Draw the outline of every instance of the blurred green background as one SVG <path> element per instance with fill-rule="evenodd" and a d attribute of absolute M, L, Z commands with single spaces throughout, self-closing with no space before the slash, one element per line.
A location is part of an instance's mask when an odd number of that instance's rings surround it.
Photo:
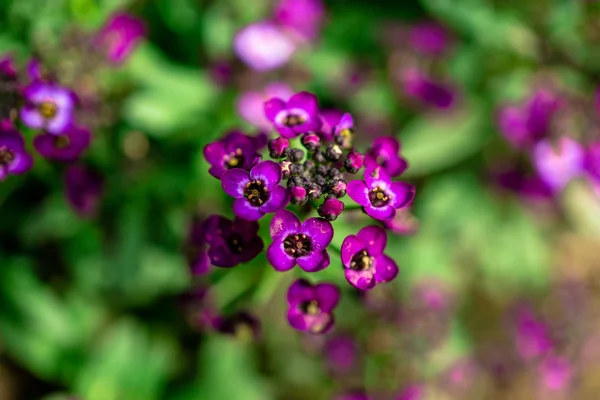
<path fill-rule="evenodd" d="M 4 0 L 0 2 L 0 54 L 11 53 L 21 66 L 34 55 L 79 90 L 89 89 L 98 101 L 85 116 L 93 128 L 94 141 L 84 158 L 104 175 L 105 189 L 97 217 L 81 220 L 65 202 L 61 165 L 37 157 L 35 167 L 27 174 L 0 183 L 0 399 L 149 400 L 153 399 L 212 400 L 329 399 L 355 389 L 365 390 L 375 399 L 393 399 L 409 385 L 420 385 L 422 399 L 513 399 L 551 398 L 594 399 L 598 392 L 598 290 L 600 202 L 579 179 L 550 201 L 533 203 L 498 187 L 492 173 L 498 164 L 514 162 L 516 151 L 503 140 L 495 120 L 500 104 L 525 99 L 537 82 L 552 82 L 571 96 L 592 100 L 600 71 L 600 8 L 595 2 L 554 0 L 533 1 L 448 0 L 394 1 L 326 0 L 324 25 L 316 41 L 301 44 L 287 65 L 270 72 L 252 71 L 236 57 L 232 45 L 235 33 L 250 23 L 269 18 L 275 3 L 268 0 Z M 310 278 L 337 282 L 344 296 L 336 312 L 336 331 L 327 338 L 302 336 L 287 325 L 285 291 L 298 272 L 276 274 L 261 255 L 249 264 L 226 270 L 214 268 L 208 276 L 192 277 L 182 248 L 193 216 L 220 213 L 231 217 L 231 201 L 208 171 L 201 149 L 234 127 L 257 132 L 237 114 L 236 101 L 241 92 L 261 89 L 270 81 L 286 82 L 295 90 L 316 92 L 322 105 L 350 111 L 358 122 L 357 139 L 366 148 L 373 135 L 397 135 L 411 167 L 402 177 L 418 186 L 412 211 L 420 226 L 416 234 L 389 237 L 388 252 L 400 266 L 399 278 L 363 297 L 346 283 L 339 260 Z M 561 355 L 569 360 L 572 382 L 558 391 L 540 387 L 537 363 L 514 359 L 512 310 L 526 303 L 548 324 Z M 78 67 L 87 56 L 77 48 L 77 35 L 93 34 L 114 11 L 127 11 L 145 20 L 148 35 L 122 67 L 88 71 Z M 450 109 L 441 110 L 416 104 L 403 93 L 396 72 L 414 62 L 456 87 L 457 100 Z M 211 304 L 224 314 L 247 309 L 261 320 L 261 336 L 251 341 L 201 328 L 198 310 L 205 302 L 188 295 L 199 287 L 208 288 Z M 439 58 L 421 59 L 410 52 L 403 29 L 433 19 L 447 28 L 450 49 Z M 326 351 L 328 341 L 340 333 L 353 338 L 357 348 L 353 368 L 342 373 L 332 370 Z M 369 222 L 359 217 L 336 220 L 335 245 Z M 426 308 L 430 291 L 442 298 L 443 309 Z M 467 364 L 459 383 L 448 377 Z M 261 221 L 261 231 L 267 241 L 268 219 Z M 224 65 L 227 71 L 223 79 L 217 75 Z"/>

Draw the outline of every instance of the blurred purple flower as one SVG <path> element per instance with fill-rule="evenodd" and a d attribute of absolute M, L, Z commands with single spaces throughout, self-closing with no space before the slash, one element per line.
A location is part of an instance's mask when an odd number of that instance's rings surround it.
<path fill-rule="evenodd" d="M 240 168 L 248 171 L 259 161 L 261 157 L 258 151 L 261 146 L 257 138 L 246 135 L 239 131 L 232 131 L 219 140 L 206 145 L 203 151 L 205 158 L 211 165 L 209 173 L 219 180 L 227 170 L 234 168 Z"/>
<path fill-rule="evenodd" d="M 116 13 L 109 18 L 94 40 L 94 44 L 105 51 L 109 61 L 115 64 L 120 64 L 126 60 L 146 34 L 146 29 L 144 23 L 139 19 L 127 13 Z"/>
<path fill-rule="evenodd" d="M 513 169 L 496 173 L 494 177 L 499 185 L 504 188 L 517 193 L 525 199 L 535 201 L 544 201 L 552 199 L 554 196 L 552 189 L 548 184 L 537 175 L 526 175 L 524 172 L 517 169 Z"/>
<path fill-rule="evenodd" d="M 415 187 L 405 182 L 392 182 L 390 177 L 383 171 L 381 167 L 376 167 L 378 168 L 365 170 L 364 180 L 355 180 L 348 183 L 347 190 L 349 197 L 363 207 L 364 211 L 371 217 L 378 220 L 389 220 L 394 218 L 396 214 L 396 209 L 402 208 L 408 206 L 413 200 L 415 196 Z"/>
<path fill-rule="evenodd" d="M 423 72 L 413 68 L 403 70 L 401 76 L 405 93 L 410 96 L 416 99 L 425 105 L 441 109 L 448 109 L 455 103 L 456 97 L 455 91 L 448 85 L 435 81 Z"/>
<path fill-rule="evenodd" d="M 26 102 L 21 111 L 21 118 L 24 124 L 33 129 L 42 129 L 51 134 L 62 134 L 70 125 L 73 121 L 76 98 L 74 93 L 67 89 L 54 84 L 36 81 L 29 85 L 22 91 Z"/>
<path fill-rule="evenodd" d="M 303 133 L 314 132 L 318 131 L 321 126 L 321 121 L 319 117 L 319 112 L 317 99 L 314 94 L 306 92 L 301 92 L 293 95 L 287 102 L 279 98 L 273 98 L 264 103 L 264 111 L 266 116 L 273 124 L 278 133 L 282 136 L 288 138 L 293 138 Z"/>
<path fill-rule="evenodd" d="M 395 217 L 389 220 L 382 221 L 384 227 L 393 233 L 404 236 L 409 236 L 414 234 L 418 231 L 419 227 L 419 222 L 415 216 L 411 213 L 408 207 L 401 209 L 397 210 Z"/>
<path fill-rule="evenodd" d="M 287 63 L 296 49 L 296 45 L 292 39 L 286 35 L 282 28 L 271 22 L 266 21 L 262 21 L 251 24 L 245 27 L 236 34 L 234 41 L 234 47 L 235 51 L 242 61 L 252 68 L 258 71 L 265 71 L 275 69 L 280 67 Z"/>
<path fill-rule="evenodd" d="M 529 360 L 543 356 L 552 348 L 553 344 L 549 332 L 548 326 L 544 323 L 536 318 L 530 309 L 524 307 L 517 311 L 515 333 L 516 347 L 521 357 L 526 360 Z"/>
<path fill-rule="evenodd" d="M 343 211 L 345 206 L 343 202 L 338 199 L 334 197 L 327 197 L 324 201 L 318 208 L 319 215 L 329 221 L 334 221 Z"/>
<path fill-rule="evenodd" d="M 4 120 L 0 122 L 0 181 L 6 179 L 8 175 L 18 175 L 23 174 L 30 170 L 33 164 L 33 160 L 26 150 L 24 140 L 20 133 L 12 124 L 9 120 Z"/>
<path fill-rule="evenodd" d="M 396 396 L 395 400 L 420 400 L 426 397 L 425 396 L 423 390 L 420 386 L 416 385 L 412 385 L 405 388 Z"/>
<path fill-rule="evenodd" d="M 333 237 L 333 226 L 327 221 L 320 218 L 310 218 L 301 223 L 297 216 L 288 210 L 281 210 L 276 213 L 271 222 L 270 231 L 273 241 L 267 251 L 267 258 L 273 267 L 278 271 L 285 271 L 291 269 L 297 264 L 304 270 L 308 272 L 315 272 L 326 268 L 331 261 L 326 249 Z"/>
<path fill-rule="evenodd" d="M 55 135 L 46 133 L 36 136 L 34 140 L 34 146 L 39 153 L 46 158 L 66 162 L 74 161 L 89 147 L 91 140 L 91 133 L 87 128 L 79 127 L 72 125 L 62 135 Z"/>
<path fill-rule="evenodd" d="M 321 128 L 318 133 L 324 141 L 332 141 L 335 129 L 344 114 L 343 112 L 338 110 L 332 109 L 327 109 L 325 110 L 320 110 L 320 118 L 322 123 Z"/>
<path fill-rule="evenodd" d="M 301 40 L 307 40 L 311 41 L 317 38 L 320 32 L 323 22 L 325 14 L 325 10 L 321 0 L 280 0 L 276 6 L 274 12 L 274 20 Z"/>
<path fill-rule="evenodd" d="M 267 213 L 273 213 L 283 208 L 289 203 L 290 197 L 287 190 L 279 184 L 282 178 L 282 173 L 280 165 L 274 161 L 266 160 L 255 165 L 249 172 L 243 169 L 237 168 L 230 169 L 223 174 L 221 181 L 223 189 L 227 194 L 235 198 L 233 208 L 234 214 L 238 217 L 248 220 L 254 221 L 259 219 Z"/>
<path fill-rule="evenodd" d="M 304 279 L 298 279 L 289 288 L 287 294 L 287 299 L 289 307 L 287 317 L 289 322 L 292 327 L 300 331 L 306 331 L 315 334 L 322 334 L 326 333 L 333 327 L 334 321 L 333 310 L 337 305 L 340 297 L 340 293 L 339 289 L 336 285 L 328 283 L 320 283 L 314 286 Z"/>
<path fill-rule="evenodd" d="M 600 141 L 593 143 L 587 148 L 585 156 L 584 165 L 585 170 L 593 181 L 600 183 Z"/>
<path fill-rule="evenodd" d="M 4 56 L 0 57 L 0 82 L 13 82 L 17 80 L 17 76 L 13 58 L 9 54 Z"/>
<path fill-rule="evenodd" d="M 212 215 L 205 220 L 202 228 L 204 241 L 210 246 L 208 253 L 211 263 L 216 266 L 229 268 L 254 259 L 257 255 L 263 251 L 264 245 L 262 240 L 258 234 L 259 226 L 257 222 L 236 218 L 232 221 L 220 215 Z"/>
<path fill-rule="evenodd" d="M 354 365 L 358 356 L 358 350 L 355 341 L 349 336 L 340 335 L 332 337 L 326 342 L 324 350 L 327 363 L 332 371 L 340 373 L 345 373 L 350 371 Z"/>
<path fill-rule="evenodd" d="M 430 21 L 415 24 L 410 30 L 408 39 L 411 47 L 418 52 L 424 54 L 437 56 L 445 52 L 449 45 L 449 35 L 446 29 L 438 23 Z"/>
<path fill-rule="evenodd" d="M 367 168 L 375 168 L 379 166 L 391 177 L 395 177 L 401 175 L 408 167 L 407 161 L 399 155 L 400 149 L 400 143 L 396 138 L 389 136 L 375 138 L 371 147 L 367 152 L 365 158 L 365 163 Z"/>
<path fill-rule="evenodd" d="M 240 116 L 251 124 L 261 129 L 266 130 L 272 129 L 272 123 L 266 118 L 264 108 L 264 103 L 271 98 L 278 98 L 284 101 L 288 101 L 293 94 L 293 90 L 287 84 L 275 82 L 267 85 L 263 91 L 250 91 L 242 93 L 237 100 L 237 109 Z"/>
<path fill-rule="evenodd" d="M 83 217 L 92 217 L 96 212 L 99 205 L 100 198 L 103 190 L 103 180 L 101 176 L 90 168 L 83 165 L 70 165 L 65 173 L 66 197 L 69 203 L 76 213 Z"/>
<path fill-rule="evenodd" d="M 548 140 L 542 140 L 536 144 L 533 150 L 533 161 L 541 178 L 556 192 L 560 191 L 570 182 L 582 174 L 584 170 L 585 152 L 583 148 L 579 143 L 572 139 L 567 137 L 561 137 L 555 148 Z"/>
<path fill-rule="evenodd" d="M 548 354 L 540 364 L 538 368 L 541 375 L 542 381 L 545 387 L 551 390 L 556 391 L 564 388 L 569 385 L 572 379 L 572 367 L 570 362 L 566 358 L 552 354 Z"/>
<path fill-rule="evenodd" d="M 344 239 L 341 250 L 341 257 L 345 270 L 345 276 L 349 283 L 355 287 L 362 290 L 370 290 L 378 283 L 390 282 L 398 275 L 398 268 L 394 260 L 383 253 L 387 243 L 387 237 L 384 229 L 376 226 L 367 226 L 359 231 L 356 235 L 349 235 Z"/>

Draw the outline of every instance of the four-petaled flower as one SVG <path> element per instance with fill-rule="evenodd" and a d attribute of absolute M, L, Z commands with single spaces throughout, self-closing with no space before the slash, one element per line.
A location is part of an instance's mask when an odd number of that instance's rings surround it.
<path fill-rule="evenodd" d="M 235 168 L 227 171 L 222 177 L 222 186 L 225 192 L 236 199 L 233 205 L 234 214 L 239 217 L 248 220 L 254 221 L 259 219 L 267 213 L 273 213 L 285 207 L 289 201 L 289 195 L 287 191 L 284 187 L 279 185 L 282 178 L 282 174 L 281 167 L 275 162 L 268 160 L 256 164 L 249 172 L 243 169 Z"/>
<path fill-rule="evenodd" d="M 274 98 L 267 101 L 264 105 L 265 115 L 273 124 L 278 133 L 287 138 L 294 138 L 301 134 L 311 132 L 315 132 L 319 130 L 321 126 L 321 121 L 319 114 L 317 99 L 315 95 L 307 92 L 301 92 L 294 95 L 286 102 L 279 98 Z"/>
<path fill-rule="evenodd" d="M 366 169 L 364 177 L 364 181 L 358 180 L 349 182 L 347 186 L 347 192 L 350 198 L 362 206 L 365 212 L 374 219 L 381 220 L 388 220 L 394 218 L 396 214 L 396 209 L 404 207 L 411 203 L 415 195 L 415 187 L 405 182 L 392 182 L 388 174 L 383 171 L 381 167 L 371 169 Z"/>
<path fill-rule="evenodd" d="M 74 93 L 69 90 L 55 84 L 38 81 L 34 81 L 22 91 L 26 102 L 26 104 L 22 107 L 20 116 L 24 124 L 33 129 L 45 129 L 48 133 L 57 135 L 63 133 L 69 126 L 72 122 L 76 100 Z"/>
<path fill-rule="evenodd" d="M 276 270 L 281 271 L 289 270 L 297 264 L 304 270 L 308 272 L 315 272 L 325 268 L 331 263 L 326 249 L 333 237 L 333 226 L 327 221 L 320 218 L 309 218 L 302 224 L 297 216 L 288 210 L 279 210 L 272 219 L 270 230 L 273 241 L 267 251 L 267 258 Z"/>
<path fill-rule="evenodd" d="M 66 198 L 76 213 L 85 218 L 92 217 L 96 214 L 100 201 L 104 186 L 102 176 L 95 171 L 88 167 L 83 165 L 72 165 L 65 171 Z"/>
<path fill-rule="evenodd" d="M 204 151 L 204 156 L 211 166 L 208 172 L 219 180 L 228 169 L 237 168 L 248 170 L 258 162 L 261 158 L 259 152 L 260 144 L 257 138 L 246 135 L 238 131 L 232 131 L 220 140 L 211 143 L 205 146 Z"/>
<path fill-rule="evenodd" d="M 0 123 L 0 181 L 4 180 L 9 175 L 17 175 L 25 173 L 32 167 L 33 161 L 32 157 L 26 152 L 24 140 L 21 135 L 12 125 L 7 119 Z"/>
<path fill-rule="evenodd" d="M 398 273 L 398 268 L 394 260 L 383 254 L 387 243 L 387 237 L 384 229 L 376 226 L 367 226 L 359 231 L 356 235 L 350 235 L 346 237 L 342 245 L 341 252 L 341 256 L 345 271 L 345 275 L 348 282 L 358 289 L 365 290 L 370 290 L 378 283 L 388 282 L 394 279 Z"/>
<path fill-rule="evenodd" d="M 105 51 L 110 62 L 117 64 L 124 62 L 137 46 L 140 41 L 146 35 L 146 29 L 143 22 L 139 19 L 131 15 L 124 13 L 117 13 L 110 17 L 95 39 L 95 45 L 101 48 Z"/>
<path fill-rule="evenodd" d="M 399 156 L 400 144 L 398 140 L 393 137 L 387 136 L 376 138 L 373 142 L 373 144 L 366 154 L 365 159 L 365 164 L 367 168 L 375 168 L 379 166 L 391 177 L 395 177 L 400 175 L 407 169 L 408 165 L 406 160 Z"/>
<path fill-rule="evenodd" d="M 90 144 L 91 138 L 91 134 L 89 129 L 71 126 L 63 135 L 56 135 L 45 133 L 37 136 L 34 140 L 34 145 L 40 154 L 46 158 L 61 161 L 69 162 L 77 159 L 82 152 L 85 151 Z"/>
<path fill-rule="evenodd" d="M 303 279 L 298 279 L 289 288 L 287 294 L 287 299 L 289 306 L 287 317 L 289 322 L 292 327 L 300 331 L 304 331 L 316 334 L 323 334 L 329 331 L 333 327 L 334 321 L 333 310 L 336 306 L 339 300 L 340 294 L 338 287 L 330 283 L 322 283 L 314 285 Z"/>
<path fill-rule="evenodd" d="M 258 236 L 259 224 L 254 221 L 249 221 L 237 218 L 232 221 L 219 215 L 212 215 L 206 219 L 203 225 L 203 234 L 204 240 L 210 247 L 208 255 L 212 264 L 219 267 L 232 267 L 242 263 L 247 262 L 255 258 L 264 248 L 263 240 Z"/>

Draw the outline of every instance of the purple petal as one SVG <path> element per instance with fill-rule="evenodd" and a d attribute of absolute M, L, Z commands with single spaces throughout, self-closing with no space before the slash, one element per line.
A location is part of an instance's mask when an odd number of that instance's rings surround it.
<path fill-rule="evenodd" d="M 44 119 L 36 108 L 31 106 L 26 105 L 22 107 L 20 117 L 24 124 L 30 128 L 35 129 L 41 129 L 44 125 L 45 121 Z"/>
<path fill-rule="evenodd" d="M 287 300 L 288 304 L 293 305 L 297 305 L 314 299 L 314 289 L 312 285 L 307 280 L 303 279 L 298 279 L 293 282 L 288 289 L 287 296 Z"/>
<path fill-rule="evenodd" d="M 413 200 L 415 196 L 416 192 L 416 188 L 412 185 L 405 182 L 393 182 L 390 186 L 390 191 L 393 195 L 392 202 L 392 206 L 397 209 L 404 207 L 410 204 Z"/>
<path fill-rule="evenodd" d="M 269 100 L 264 103 L 264 111 L 265 115 L 269 121 L 274 122 L 276 116 L 279 112 L 285 108 L 285 102 L 278 98 L 274 98 Z"/>
<path fill-rule="evenodd" d="M 378 187 L 384 188 L 389 186 L 391 183 L 391 178 L 387 173 L 384 168 L 379 166 L 374 168 L 366 167 L 364 174 L 364 179 L 366 184 L 369 188 Z"/>
<path fill-rule="evenodd" d="M 270 233 L 272 238 L 276 238 L 290 234 L 294 234 L 300 232 L 301 224 L 299 218 L 294 214 L 287 210 L 278 210 L 275 214 L 271 222 L 270 229 Z"/>
<path fill-rule="evenodd" d="M 295 329 L 300 331 L 304 331 L 308 329 L 307 319 L 305 315 L 295 308 L 293 308 L 288 311 L 287 318 L 290 325 Z"/>
<path fill-rule="evenodd" d="M 283 125 L 277 125 L 276 128 L 277 132 L 283 137 L 290 139 L 294 138 L 300 135 L 300 133 L 295 131 L 288 127 Z"/>
<path fill-rule="evenodd" d="M 321 218 L 310 218 L 302 224 L 301 231 L 306 234 L 311 238 L 313 245 L 314 250 L 319 250 L 327 248 L 331 241 L 333 237 L 334 231 L 331 223 Z"/>
<path fill-rule="evenodd" d="M 220 141 L 210 143 L 204 147 L 203 153 L 205 157 L 209 164 L 214 165 L 218 165 L 222 164 L 223 160 L 223 156 L 225 155 L 225 144 Z"/>
<path fill-rule="evenodd" d="M 210 215 L 204 222 L 202 226 L 202 239 L 207 243 L 211 245 L 215 244 L 219 244 L 223 242 L 223 236 L 230 234 L 231 230 L 231 221 L 224 217 L 220 215 Z"/>
<path fill-rule="evenodd" d="M 349 268 L 353 256 L 357 253 L 365 249 L 365 245 L 358 237 L 353 235 L 348 235 L 344 240 L 342 244 L 341 251 L 341 256 L 342 262 L 345 267 Z"/>
<path fill-rule="evenodd" d="M 264 183 L 266 188 L 270 190 L 277 186 L 281 180 L 282 176 L 281 168 L 279 164 L 275 162 L 270 160 L 266 160 L 259 163 L 252 168 L 250 172 L 250 178 L 253 180 L 260 180 Z"/>
<path fill-rule="evenodd" d="M 352 116 L 348 113 L 345 113 L 341 118 L 335 129 L 336 133 L 341 131 L 345 129 L 352 129 L 354 125 L 354 121 Z"/>
<path fill-rule="evenodd" d="M 264 247 L 264 243 L 262 239 L 258 235 L 249 241 L 244 244 L 244 248 L 243 252 L 239 255 L 239 259 L 240 263 L 244 263 L 250 261 L 263 251 Z"/>
<path fill-rule="evenodd" d="M 378 226 L 367 226 L 359 231 L 357 235 L 358 239 L 363 243 L 365 247 L 368 251 L 371 256 L 377 256 L 383 253 L 387 243 L 387 237 L 386 233 L 384 229 Z"/>
<path fill-rule="evenodd" d="M 265 213 L 270 213 L 275 212 L 286 207 L 290 200 L 289 192 L 282 186 L 276 186 L 270 193 L 270 197 L 260 208 L 261 211 Z"/>
<path fill-rule="evenodd" d="M 62 133 L 67 130 L 70 125 L 72 121 L 73 114 L 71 109 L 60 108 L 57 113 L 55 117 L 49 120 L 46 127 L 47 132 L 58 135 Z"/>
<path fill-rule="evenodd" d="M 7 168 L 7 171 L 12 174 L 21 174 L 26 172 L 30 170 L 33 164 L 33 158 L 28 154 L 24 152 L 26 151 L 22 151 L 15 154 L 15 158 L 10 164 Z"/>
<path fill-rule="evenodd" d="M 237 198 L 243 198 L 246 184 L 250 182 L 250 177 L 249 172 L 238 168 L 234 168 L 227 171 L 223 174 L 221 178 L 223 190 L 230 196 Z"/>
<path fill-rule="evenodd" d="M 208 255 L 210 259 L 212 264 L 216 266 L 221 267 L 227 268 L 235 266 L 237 262 L 229 250 L 225 245 L 212 245 L 208 251 Z"/>
<path fill-rule="evenodd" d="M 276 240 L 270 244 L 267 250 L 267 258 L 270 264 L 278 271 L 286 271 L 292 268 L 296 265 L 296 260 L 292 257 L 287 254 L 284 249 L 283 240 Z"/>
<path fill-rule="evenodd" d="M 261 211 L 259 207 L 252 206 L 246 198 L 238 198 L 234 200 L 233 209 L 234 214 L 238 217 L 250 221 L 254 221 L 258 220 L 263 217 L 265 213 Z"/>
<path fill-rule="evenodd" d="M 296 108 L 304 110 L 312 117 L 318 114 L 318 102 L 317 98 L 314 94 L 307 92 L 299 92 L 291 97 L 288 101 L 286 107 L 288 109 Z"/>
<path fill-rule="evenodd" d="M 396 210 L 393 206 L 389 205 L 388 206 L 378 207 L 374 207 L 370 206 L 364 207 L 364 211 L 371 217 L 377 220 L 384 221 L 389 220 L 394 218 L 396 214 Z"/>
<path fill-rule="evenodd" d="M 370 204 L 368 193 L 368 188 L 364 181 L 359 180 L 355 180 L 349 182 L 347 186 L 347 193 L 350 198 L 360 205 L 365 206 Z"/>
<path fill-rule="evenodd" d="M 359 289 L 364 291 L 372 289 L 376 283 L 373 274 L 370 270 L 358 271 L 350 269 L 345 269 L 345 276 L 348 282 L 353 286 Z"/>
<path fill-rule="evenodd" d="M 316 299 L 322 312 L 330 313 L 336 306 L 339 300 L 340 296 L 340 292 L 339 288 L 335 285 L 330 283 L 322 283 L 315 286 L 314 291 Z"/>
<path fill-rule="evenodd" d="M 330 265 L 330 259 L 326 249 L 321 251 L 313 251 L 308 255 L 297 259 L 297 262 L 300 267 L 307 272 L 316 272 L 324 269 Z"/>
<path fill-rule="evenodd" d="M 385 255 L 379 255 L 377 258 L 376 256 L 374 261 L 375 265 L 375 278 L 377 283 L 388 282 L 392 281 L 398 274 L 399 271 L 397 265 L 394 260 L 389 257 Z"/>

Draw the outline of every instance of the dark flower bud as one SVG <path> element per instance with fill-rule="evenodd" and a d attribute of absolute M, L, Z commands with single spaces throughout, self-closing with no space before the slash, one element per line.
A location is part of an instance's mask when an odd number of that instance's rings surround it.
<path fill-rule="evenodd" d="M 302 177 L 298 176 L 294 176 L 290 178 L 287 183 L 288 188 L 290 188 L 294 186 L 302 186 L 304 185 L 304 181 Z"/>
<path fill-rule="evenodd" d="M 289 178 L 291 175 L 290 166 L 293 165 L 292 163 L 286 160 L 287 161 L 281 161 L 279 164 L 281 168 L 282 172 L 282 178 L 285 179 L 289 179 Z"/>
<path fill-rule="evenodd" d="M 328 172 L 328 167 L 323 165 L 319 165 L 321 166 L 317 166 L 315 170 L 316 174 L 324 176 L 326 176 Z"/>
<path fill-rule="evenodd" d="M 343 129 L 335 135 L 334 141 L 343 148 L 348 149 L 352 147 L 353 132 L 349 129 Z"/>
<path fill-rule="evenodd" d="M 304 169 L 302 165 L 303 164 L 291 164 L 290 167 L 290 171 L 291 175 L 299 175 L 303 173 Z"/>
<path fill-rule="evenodd" d="M 314 176 L 313 181 L 317 184 L 322 188 L 323 188 L 326 186 L 327 182 L 326 178 L 322 175 L 319 174 Z"/>
<path fill-rule="evenodd" d="M 334 197 L 329 197 L 318 207 L 318 212 L 320 216 L 330 221 L 334 221 L 341 214 L 344 209 L 344 203 L 336 198 Z"/>
<path fill-rule="evenodd" d="M 313 133 L 307 133 L 302 137 L 301 142 L 304 147 L 309 151 L 311 152 L 317 150 L 320 145 L 320 138 L 317 134 Z"/>
<path fill-rule="evenodd" d="M 334 180 L 338 180 L 343 178 L 343 174 L 342 173 L 338 168 L 332 167 L 328 170 L 328 172 L 327 176 L 331 179 Z"/>
<path fill-rule="evenodd" d="M 303 150 L 299 149 L 290 149 L 288 157 L 290 161 L 294 162 L 294 163 L 302 161 L 302 158 L 303 160 L 305 154 Z"/>
<path fill-rule="evenodd" d="M 319 186 L 319 185 L 314 182 L 311 182 L 307 187 L 308 191 L 307 192 L 308 197 L 312 200 L 314 200 L 319 199 L 322 195 L 323 194 L 322 190 Z"/>
<path fill-rule="evenodd" d="M 283 137 L 279 137 L 269 141 L 268 145 L 269 153 L 271 158 L 283 158 L 286 154 L 286 150 L 289 149 L 290 144 L 289 139 Z"/>
<path fill-rule="evenodd" d="M 313 155 L 313 160 L 318 164 L 322 164 L 326 162 L 327 160 L 323 151 L 319 151 L 318 149 Z"/>
<path fill-rule="evenodd" d="M 330 187 L 330 193 L 334 196 L 338 198 L 340 198 L 346 195 L 346 193 L 347 183 L 342 179 L 341 179 L 337 181 Z"/>
<path fill-rule="evenodd" d="M 310 172 L 314 170 L 315 166 L 315 162 L 313 160 L 307 159 L 303 164 L 304 170 L 308 172 Z"/>
<path fill-rule="evenodd" d="M 335 144 L 330 144 L 326 147 L 325 154 L 326 159 L 335 162 L 340 160 L 343 153 L 342 150 L 339 145 Z"/>
<path fill-rule="evenodd" d="M 354 150 L 349 152 L 344 161 L 344 166 L 346 171 L 353 174 L 358 172 L 362 168 L 364 160 L 364 156 L 360 153 Z"/>
<path fill-rule="evenodd" d="M 308 200 L 307 190 L 304 187 L 300 186 L 291 186 L 288 190 L 290 194 L 291 198 L 291 202 L 292 204 L 301 205 L 305 204 Z"/>

